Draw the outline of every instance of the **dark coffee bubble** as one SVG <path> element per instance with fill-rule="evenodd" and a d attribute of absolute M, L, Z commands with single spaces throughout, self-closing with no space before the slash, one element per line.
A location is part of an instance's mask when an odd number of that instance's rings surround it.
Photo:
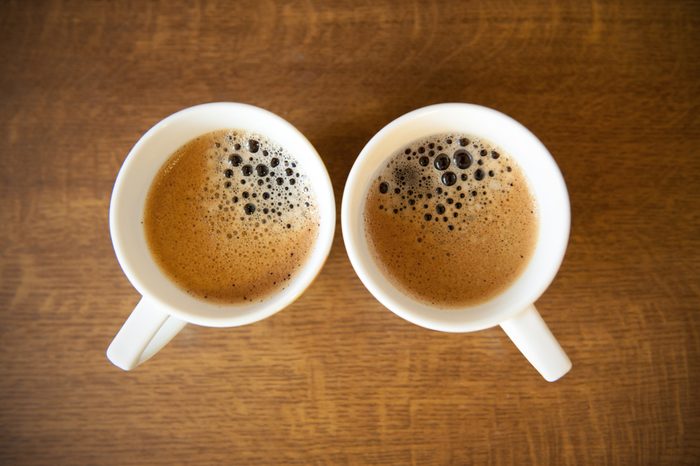
<path fill-rule="evenodd" d="M 460 177 L 462 181 L 466 181 L 468 178 L 467 174 L 462 173 Z"/>
<path fill-rule="evenodd" d="M 425 153 L 425 148 L 421 146 L 421 147 L 418 148 L 418 153 L 422 154 Z"/>
<path fill-rule="evenodd" d="M 234 149 L 236 150 L 240 150 L 241 149 L 241 145 L 239 143 L 235 143 L 234 145 Z"/>
<path fill-rule="evenodd" d="M 406 148 L 404 152 L 407 155 L 411 154 L 411 150 L 410 148 Z"/>
<path fill-rule="evenodd" d="M 384 182 L 381 182 L 379 186 L 379 189 L 380 193 L 384 194 L 388 192 L 389 187 L 388 183 Z"/>
<path fill-rule="evenodd" d="M 217 142 L 215 144 L 216 148 L 220 148 L 221 146 L 221 144 Z"/>
<path fill-rule="evenodd" d="M 446 143 L 448 144 L 452 144 L 452 139 L 448 138 L 447 140 L 446 138 Z"/>
<path fill-rule="evenodd" d="M 487 154 L 488 153 L 487 150 L 483 149 L 480 151 L 480 155 L 483 157 L 485 157 Z"/>
<path fill-rule="evenodd" d="M 443 221 L 446 222 L 448 221 L 448 217 L 447 216 L 443 216 Z"/>
<path fill-rule="evenodd" d="M 442 171 L 442 170 L 446 170 L 449 166 L 450 165 L 450 161 L 449 157 L 445 154 L 441 154 L 436 157 L 434 164 L 435 168 Z"/>
<path fill-rule="evenodd" d="M 426 196 L 427 199 L 430 199 L 434 196 L 430 193 L 427 193 Z"/>
<path fill-rule="evenodd" d="M 245 191 L 242 193 L 242 197 L 246 199 L 250 197 L 249 196 L 250 194 L 246 191 Z"/>
<path fill-rule="evenodd" d="M 451 231 L 454 230 L 454 226 L 452 225 L 448 225 L 448 229 Z"/>
<path fill-rule="evenodd" d="M 250 165 L 246 165 L 242 167 L 242 172 L 244 176 L 250 176 L 253 172 L 253 167 Z"/>
<path fill-rule="evenodd" d="M 424 218 L 426 221 L 430 221 L 432 219 L 432 215 L 428 213 L 427 212 L 424 216 Z"/>
<path fill-rule="evenodd" d="M 441 204 L 437 204 L 436 206 L 436 210 L 437 214 L 442 215 L 445 211 L 446 210 L 444 205 Z"/>
<path fill-rule="evenodd" d="M 449 204 L 453 204 L 454 202 L 455 201 L 451 198 L 449 198 L 445 201 Z"/>
<path fill-rule="evenodd" d="M 229 169 L 225 169 L 227 170 L 224 170 L 224 176 L 227 178 L 231 178 L 233 175 L 233 170 Z"/>
<path fill-rule="evenodd" d="M 500 155 L 498 152 L 494 151 L 493 150 L 491 154 L 493 159 L 497 159 L 501 156 Z"/>
<path fill-rule="evenodd" d="M 267 208 L 263 208 L 263 212 L 264 214 L 268 214 L 269 213 L 269 209 Z"/>
<path fill-rule="evenodd" d="M 276 158 L 272 158 L 270 162 L 271 167 L 273 167 L 273 168 L 279 165 L 279 159 L 275 157 Z"/>
<path fill-rule="evenodd" d="M 263 186 L 264 184 L 264 180 L 262 179 L 258 179 L 257 183 L 259 186 Z"/>
<path fill-rule="evenodd" d="M 247 215 L 251 215 L 255 212 L 256 208 L 254 204 L 250 203 L 249 203 L 245 205 L 244 210 Z"/>
<path fill-rule="evenodd" d="M 477 163 L 478 163 L 479 166 L 482 166 L 484 163 L 482 159 L 479 159 Z"/>
<path fill-rule="evenodd" d="M 395 194 L 400 194 L 401 191 L 400 188 L 398 188 L 398 187 L 394 189 Z"/>
<path fill-rule="evenodd" d="M 240 199 L 236 196 L 233 196 L 232 201 L 233 203 L 237 203 L 239 200 Z"/>
<path fill-rule="evenodd" d="M 478 181 L 483 180 L 484 176 L 484 171 L 481 169 L 477 169 L 474 174 L 475 179 Z"/>
<path fill-rule="evenodd" d="M 288 176 L 292 176 L 293 172 L 294 171 L 290 168 L 286 168 L 285 171 L 286 175 Z"/>
<path fill-rule="evenodd" d="M 429 163 L 429 159 L 427 156 L 423 156 L 419 158 L 419 164 L 424 167 L 428 165 Z"/>
<path fill-rule="evenodd" d="M 431 150 L 432 149 L 435 147 L 435 144 L 431 142 L 431 143 L 428 144 L 428 146 Z"/>
<path fill-rule="evenodd" d="M 459 141 L 460 146 L 464 147 L 468 145 L 470 141 L 469 140 L 468 138 L 460 138 Z"/>
<path fill-rule="evenodd" d="M 294 185 L 296 182 L 296 180 L 294 179 L 290 179 L 289 182 L 290 185 Z"/>
<path fill-rule="evenodd" d="M 409 199 L 408 203 L 412 206 L 415 205 L 416 201 L 413 199 Z"/>
<path fill-rule="evenodd" d="M 257 153 L 259 149 L 260 145 L 258 141 L 253 139 L 250 139 L 248 142 L 248 150 L 252 153 Z"/>
<path fill-rule="evenodd" d="M 441 187 L 437 187 L 436 189 L 435 187 L 435 191 L 438 195 L 441 194 L 442 194 L 443 190 Z"/>
<path fill-rule="evenodd" d="M 267 166 L 263 164 L 258 164 L 256 167 L 256 171 L 258 175 L 258 176 L 262 177 L 266 176 L 269 172 L 269 170 Z"/>
<path fill-rule="evenodd" d="M 455 204 L 455 208 L 460 209 L 461 209 L 462 205 L 462 203 L 458 202 Z"/>
<path fill-rule="evenodd" d="M 494 177 L 495 174 L 493 170 L 489 170 L 488 174 L 490 177 Z"/>
<path fill-rule="evenodd" d="M 460 149 L 454 152 L 453 159 L 455 164 L 458 168 L 462 169 L 466 169 L 470 167 L 473 161 L 471 154 L 467 151 L 463 149 Z"/>
<path fill-rule="evenodd" d="M 266 192 L 265 191 L 262 195 L 263 199 L 267 199 L 266 200 L 270 198 L 270 193 Z"/>
<path fill-rule="evenodd" d="M 230 181 L 226 181 L 224 184 L 225 189 L 226 188 L 230 188 L 232 184 Z"/>
<path fill-rule="evenodd" d="M 513 171 L 512 170 L 512 169 L 509 165 L 507 168 L 508 173 L 509 172 Z"/>
<path fill-rule="evenodd" d="M 278 177 L 277 179 L 276 177 L 276 181 L 277 185 L 282 185 L 284 183 L 284 179 L 282 177 Z"/>
<path fill-rule="evenodd" d="M 242 157 L 238 154 L 232 154 L 229 158 L 229 162 L 232 166 L 237 167 L 243 162 L 243 161 Z"/>
<path fill-rule="evenodd" d="M 471 192 L 471 194 L 473 197 L 477 196 L 477 192 L 478 191 L 474 190 Z"/>
<path fill-rule="evenodd" d="M 449 172 L 444 172 L 441 177 L 441 180 L 443 184 L 447 186 L 451 186 L 455 184 L 457 181 L 457 176 L 453 172 L 447 171 Z"/>

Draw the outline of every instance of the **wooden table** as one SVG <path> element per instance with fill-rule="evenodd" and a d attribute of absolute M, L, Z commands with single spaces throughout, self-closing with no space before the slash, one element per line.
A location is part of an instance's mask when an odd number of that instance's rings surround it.
<path fill-rule="evenodd" d="M 0 463 L 57 465 L 230 464 L 698 464 L 700 460 L 700 280 L 700 6 L 691 2 L 580 2 L 388 3 L 376 1 L 327 4 L 316 2 L 3 2 L 0 11 Z M 532 369 L 498 327 L 474 334 L 442 334 L 411 325 L 384 309 L 364 288 L 348 262 L 338 225 L 333 250 L 321 275 L 297 303 L 266 321 L 240 328 L 214 329 L 189 326 L 151 362 L 126 374 L 105 359 L 105 348 L 139 298 L 124 276 L 112 252 L 107 219 L 112 183 L 129 149 L 150 126 L 180 108 L 207 101 L 245 101 L 276 112 L 301 129 L 321 153 L 334 182 L 337 207 L 350 166 L 367 140 L 387 122 L 414 108 L 445 101 L 475 102 L 502 110 L 531 128 L 551 150 L 565 174 L 573 204 L 572 238 L 561 272 L 537 305 L 573 361 L 573 370 L 559 382 L 548 384 Z"/>

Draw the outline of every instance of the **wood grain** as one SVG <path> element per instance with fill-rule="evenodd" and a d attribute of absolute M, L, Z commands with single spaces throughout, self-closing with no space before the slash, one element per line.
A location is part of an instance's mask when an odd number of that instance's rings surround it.
<path fill-rule="evenodd" d="M 323 3 L 309 0 L 273 2 L 113 2 L 9 1 L 0 7 L 0 464 L 92 465 L 195 464 L 698 464 L 700 460 L 700 280 L 700 8 L 697 2 L 396 2 L 372 1 Z M 177 109 L 207 101 L 244 101 L 272 110 L 295 124 L 317 147 L 331 174 L 338 205 L 349 168 L 366 141 L 387 122 L 414 108 L 443 101 L 475 102 L 502 110 L 531 128 L 551 150 L 564 172 L 572 198 L 573 222 L 570 246 L 560 274 L 537 305 L 575 364 L 571 373 L 553 385 L 543 381 L 498 328 L 466 335 L 441 334 L 413 326 L 382 308 L 361 285 L 346 258 L 339 227 L 327 266 L 309 290 L 292 306 L 267 321 L 226 330 L 189 327 L 148 364 L 129 374 L 112 367 L 104 357 L 105 348 L 139 298 L 122 273 L 111 249 L 107 218 L 112 183 L 129 149 L 150 126 Z"/>

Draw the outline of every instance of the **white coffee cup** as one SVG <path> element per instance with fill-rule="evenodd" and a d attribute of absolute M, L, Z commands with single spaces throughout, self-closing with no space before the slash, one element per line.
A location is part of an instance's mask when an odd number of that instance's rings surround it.
<path fill-rule="evenodd" d="M 117 334 L 107 350 L 107 356 L 112 363 L 125 370 L 132 369 L 155 354 L 188 323 L 212 327 L 233 327 L 252 323 L 269 317 L 292 303 L 309 286 L 320 271 L 330 251 L 335 227 L 335 203 L 331 182 L 323 162 L 310 142 L 291 124 L 271 112 L 249 105 L 238 103 L 210 103 L 187 108 L 164 119 L 144 134 L 131 150 L 120 170 L 112 195 L 110 209 L 110 230 L 115 253 L 126 276 L 143 297 Z M 318 237 L 306 262 L 290 281 L 287 287 L 268 296 L 263 302 L 231 305 L 223 305 L 205 301 L 189 295 L 169 279 L 155 262 L 148 247 L 142 223 L 146 198 L 153 179 L 174 151 L 195 137 L 212 131 L 233 128 L 261 134 L 283 147 L 295 156 L 312 183 L 319 209 L 320 223 Z"/>
<path fill-rule="evenodd" d="M 472 332 L 500 325 L 524 355 L 547 381 L 556 381 L 570 370 L 571 362 L 540 316 L 533 303 L 539 298 L 553 280 L 564 257 L 570 229 L 570 209 L 568 193 L 560 170 L 544 145 L 524 126 L 499 111 L 472 104 L 449 103 L 424 107 L 399 117 L 376 134 L 361 151 L 350 173 L 344 189 L 341 217 L 343 237 L 349 258 L 360 279 L 377 300 L 400 317 L 425 328 L 447 332 Z M 363 222 L 363 214 L 368 190 L 389 157 L 407 144 L 424 137 L 441 133 L 460 133 L 478 136 L 491 141 L 515 159 L 524 172 L 538 207 L 539 231 L 534 254 L 522 274 L 502 293 L 478 305 L 447 310 L 431 306 L 412 298 L 392 284 L 381 271 L 369 250 Z"/>

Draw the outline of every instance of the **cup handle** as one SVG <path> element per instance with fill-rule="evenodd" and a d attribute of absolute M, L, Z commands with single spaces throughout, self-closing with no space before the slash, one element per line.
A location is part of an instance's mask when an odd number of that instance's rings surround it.
<path fill-rule="evenodd" d="M 143 297 L 134 309 L 114 338 L 107 350 L 107 358 L 116 366 L 127 371 L 133 369 L 150 358 L 163 348 L 166 344 L 183 329 L 187 323 L 164 312 L 154 303 Z"/>
<path fill-rule="evenodd" d="M 501 327 L 525 357 L 547 381 L 554 382 L 566 374 L 572 368 L 572 363 L 553 335 L 533 304 L 512 318 L 502 323 Z"/>

